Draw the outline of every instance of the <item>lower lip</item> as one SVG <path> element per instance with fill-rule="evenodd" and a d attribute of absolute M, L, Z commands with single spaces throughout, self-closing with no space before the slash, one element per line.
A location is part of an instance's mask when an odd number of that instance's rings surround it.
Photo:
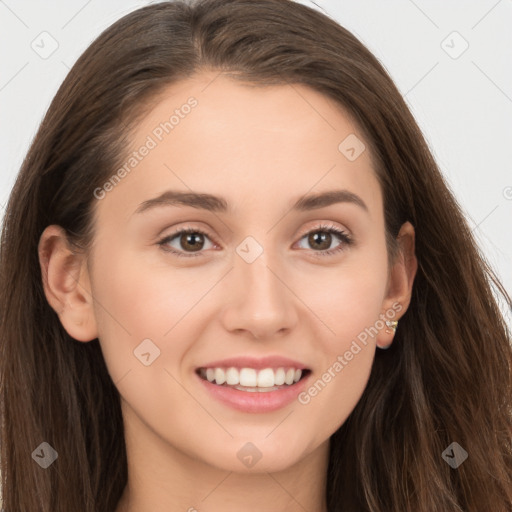
<path fill-rule="evenodd" d="M 305 377 L 292 385 L 286 386 L 274 391 L 259 392 L 257 391 L 251 392 L 238 390 L 231 387 L 216 385 L 202 378 L 196 374 L 197 377 L 213 397 L 226 405 L 243 412 L 252 413 L 259 413 L 270 412 L 281 409 L 294 401 L 304 388 L 312 372 L 309 372 Z"/>

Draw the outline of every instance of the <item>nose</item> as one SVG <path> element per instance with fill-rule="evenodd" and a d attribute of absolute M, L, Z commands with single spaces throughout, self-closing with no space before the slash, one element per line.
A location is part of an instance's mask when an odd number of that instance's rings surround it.
<path fill-rule="evenodd" d="M 251 264 L 236 256 L 234 266 L 228 278 L 229 282 L 225 283 L 226 288 L 227 304 L 223 311 L 222 320 L 225 328 L 231 332 L 247 332 L 254 338 L 260 340 L 275 338 L 284 334 L 294 328 L 298 319 L 297 305 L 299 301 L 286 281 L 286 274 L 274 262 L 271 266 L 265 251 Z"/>

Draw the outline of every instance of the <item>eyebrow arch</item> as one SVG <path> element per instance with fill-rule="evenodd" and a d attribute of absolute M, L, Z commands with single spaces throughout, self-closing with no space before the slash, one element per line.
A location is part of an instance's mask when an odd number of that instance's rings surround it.
<path fill-rule="evenodd" d="M 228 202 L 222 197 L 204 193 L 185 192 L 172 190 L 168 190 L 157 197 L 145 201 L 140 204 L 135 213 L 139 214 L 154 208 L 162 206 L 188 206 L 193 208 L 222 213 L 229 212 Z M 292 210 L 303 212 L 323 208 L 338 203 L 351 203 L 357 205 L 368 213 L 368 208 L 362 199 L 357 195 L 345 189 L 342 189 L 301 196 L 292 206 Z"/>

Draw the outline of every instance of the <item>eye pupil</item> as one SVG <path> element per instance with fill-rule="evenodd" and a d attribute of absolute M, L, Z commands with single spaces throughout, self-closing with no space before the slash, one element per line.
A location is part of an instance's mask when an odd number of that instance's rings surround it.
<path fill-rule="evenodd" d="M 315 232 L 309 236 L 309 241 L 313 247 L 319 240 L 321 244 L 327 240 L 328 243 L 320 247 L 317 247 L 321 250 L 326 250 L 330 247 L 331 243 L 331 234 L 327 232 L 323 231 L 319 231 Z"/>
<path fill-rule="evenodd" d="M 182 243 L 182 247 L 186 249 L 186 248 L 190 248 L 193 250 L 201 250 L 204 244 L 204 239 L 200 241 L 199 246 L 196 244 L 190 242 L 190 240 L 194 240 L 197 238 L 203 239 L 203 235 L 202 235 L 198 233 L 187 233 L 184 235 L 182 235 L 182 241 L 184 237 L 187 243 L 183 244 Z"/>

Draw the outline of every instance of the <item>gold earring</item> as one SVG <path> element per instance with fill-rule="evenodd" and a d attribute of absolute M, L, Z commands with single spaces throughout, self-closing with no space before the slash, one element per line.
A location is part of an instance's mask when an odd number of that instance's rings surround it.
<path fill-rule="evenodd" d="M 394 334 L 396 331 L 398 323 L 398 321 L 386 321 L 386 324 L 388 327 L 385 332 L 388 334 Z M 385 346 L 380 346 L 379 348 L 383 350 L 389 349 L 392 343 L 391 343 Z"/>
<path fill-rule="evenodd" d="M 395 333 L 397 328 L 398 322 L 399 321 L 386 321 L 386 325 L 388 326 L 388 329 L 386 329 L 386 333 L 389 334 Z"/>

